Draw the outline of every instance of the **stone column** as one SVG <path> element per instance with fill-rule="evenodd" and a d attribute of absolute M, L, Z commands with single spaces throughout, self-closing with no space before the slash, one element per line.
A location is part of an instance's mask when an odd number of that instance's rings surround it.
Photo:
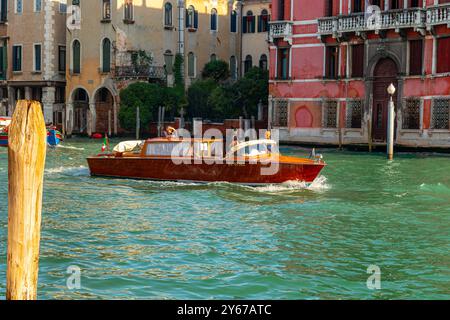
<path fill-rule="evenodd" d="M 93 132 L 94 134 L 96 131 L 96 107 L 95 103 L 91 102 L 89 105 L 89 107 L 88 128 L 89 128 L 91 132 L 89 133 L 88 131 L 88 135 L 91 136 Z"/>
<path fill-rule="evenodd" d="M 65 113 L 66 129 L 66 133 L 69 137 L 70 136 L 72 135 L 74 116 L 73 112 L 74 106 L 73 108 L 73 103 L 68 103 L 66 104 Z"/>
<path fill-rule="evenodd" d="M 115 136 L 117 136 L 118 130 L 118 125 L 117 108 L 117 103 L 115 99 L 114 98 L 113 105 L 113 131 Z"/>
<path fill-rule="evenodd" d="M 12 87 L 8 87 L 8 116 L 12 116 L 13 113 L 15 108 L 16 100 L 16 90 Z"/>
<path fill-rule="evenodd" d="M 55 101 L 55 96 L 56 88 L 54 87 L 44 87 L 42 90 L 42 103 L 44 115 L 44 117 L 46 124 L 51 123 L 53 123 L 53 109 Z"/>
<path fill-rule="evenodd" d="M 32 98 L 32 88 L 27 86 L 26 88 L 25 86 L 25 97 L 23 97 L 27 100 L 31 100 Z"/>

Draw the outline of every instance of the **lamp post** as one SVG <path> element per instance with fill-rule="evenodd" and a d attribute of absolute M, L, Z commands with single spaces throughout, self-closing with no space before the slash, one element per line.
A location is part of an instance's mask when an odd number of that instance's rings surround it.
<path fill-rule="evenodd" d="M 389 160 L 393 160 L 394 152 L 394 130 L 395 124 L 394 126 L 395 114 L 393 97 L 394 93 L 395 95 L 396 89 L 392 82 L 387 89 L 387 91 L 390 96 L 390 100 L 388 106 L 388 118 L 387 139 L 387 155 Z"/>

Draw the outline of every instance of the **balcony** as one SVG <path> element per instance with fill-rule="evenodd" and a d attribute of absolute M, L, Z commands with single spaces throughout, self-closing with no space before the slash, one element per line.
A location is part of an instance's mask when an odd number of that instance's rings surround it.
<path fill-rule="evenodd" d="M 406 9 L 382 11 L 378 16 L 374 16 L 367 18 L 364 13 L 357 13 L 346 15 L 322 18 L 318 20 L 318 31 L 319 35 L 333 35 L 333 37 L 338 37 L 345 33 L 354 32 L 361 32 L 374 31 L 377 33 L 380 31 L 394 30 L 398 32 L 402 29 L 407 28 L 412 28 L 417 31 L 425 30 L 427 19 L 427 10 L 420 8 L 410 8 Z"/>
<path fill-rule="evenodd" d="M 282 39 L 290 43 L 292 42 L 293 27 L 293 23 L 289 21 L 273 21 L 275 22 L 270 22 L 270 30 L 269 34 L 270 40 L 272 43 L 274 39 Z"/>
<path fill-rule="evenodd" d="M 116 66 L 114 70 L 114 77 L 117 78 L 143 79 L 154 80 L 165 80 L 166 76 L 165 68 L 162 66 L 134 66 Z"/>
<path fill-rule="evenodd" d="M 430 7 L 427 10 L 426 19 L 427 29 L 429 32 L 432 28 L 432 27 L 437 25 L 446 24 L 449 29 L 450 27 L 450 4 L 443 4 L 445 5 L 441 5 Z"/>

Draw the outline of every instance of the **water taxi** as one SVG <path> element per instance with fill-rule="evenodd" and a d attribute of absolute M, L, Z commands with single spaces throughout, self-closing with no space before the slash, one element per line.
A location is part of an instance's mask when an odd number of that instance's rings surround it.
<path fill-rule="evenodd" d="M 11 122 L 11 118 L 9 117 L 0 117 L 0 147 L 8 147 L 8 128 Z"/>
<path fill-rule="evenodd" d="M 110 152 L 87 158 L 88 165 L 92 176 L 156 180 L 198 182 L 227 182 L 251 185 L 270 184 L 277 184 L 289 181 L 313 182 L 325 166 L 321 156 L 316 156 L 311 159 L 279 155 L 277 148 L 277 143 L 272 140 L 254 140 L 234 143 L 227 153 L 221 152 L 223 141 L 214 139 L 184 139 L 167 137 L 169 138 L 156 138 L 143 141 L 128 141 L 120 143 Z"/>

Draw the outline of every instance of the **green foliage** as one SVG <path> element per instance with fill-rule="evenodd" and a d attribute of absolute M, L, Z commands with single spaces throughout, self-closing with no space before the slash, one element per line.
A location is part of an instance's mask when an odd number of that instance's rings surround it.
<path fill-rule="evenodd" d="M 147 126 L 149 122 L 157 120 L 158 114 L 158 107 L 166 105 L 166 103 L 170 103 L 167 99 L 167 95 L 164 88 L 159 85 L 142 82 L 130 84 L 126 89 L 123 89 L 120 93 L 120 103 L 119 120 L 122 127 L 129 130 L 135 129 L 136 125 L 136 111 L 138 106 L 140 110 L 140 117 L 141 127 Z"/>
<path fill-rule="evenodd" d="M 212 109 L 208 103 L 209 97 L 212 91 L 217 88 L 217 83 L 211 79 L 204 80 L 199 80 L 193 83 L 189 88 L 187 92 L 188 110 L 188 114 L 193 117 L 198 117 L 209 118 L 214 116 Z"/>
<path fill-rule="evenodd" d="M 192 117 L 200 117 L 212 120 L 222 120 L 228 118 L 236 118 L 240 116 L 247 118 L 257 115 L 257 107 L 260 100 L 263 104 L 267 104 L 268 94 L 268 71 L 255 67 L 250 70 L 240 79 L 233 83 L 219 83 L 212 79 L 201 80 L 194 83 L 188 90 L 188 114 Z"/>
<path fill-rule="evenodd" d="M 151 66 L 153 58 L 144 50 L 140 50 L 133 52 L 131 55 L 131 60 L 132 64 L 136 70 L 137 69 L 143 67 L 147 67 Z"/>
<path fill-rule="evenodd" d="M 175 56 L 174 67 L 173 65 L 174 77 L 174 81 L 175 87 L 182 88 L 183 88 L 184 91 L 184 80 L 181 68 L 184 60 L 182 55 L 178 53 Z"/>
<path fill-rule="evenodd" d="M 217 82 L 221 82 L 226 80 L 230 77 L 230 73 L 228 63 L 222 60 L 216 60 L 210 62 L 205 65 L 203 70 L 202 73 L 202 77 L 205 79 L 212 79 L 216 81 Z"/>
<path fill-rule="evenodd" d="M 234 90 L 237 94 L 236 101 L 242 108 L 242 113 L 244 117 L 248 118 L 252 115 L 257 115 L 257 106 L 260 100 L 263 104 L 267 105 L 269 92 L 268 89 L 268 71 L 257 67 L 254 67 L 248 71 L 245 75 L 234 84 Z"/>

